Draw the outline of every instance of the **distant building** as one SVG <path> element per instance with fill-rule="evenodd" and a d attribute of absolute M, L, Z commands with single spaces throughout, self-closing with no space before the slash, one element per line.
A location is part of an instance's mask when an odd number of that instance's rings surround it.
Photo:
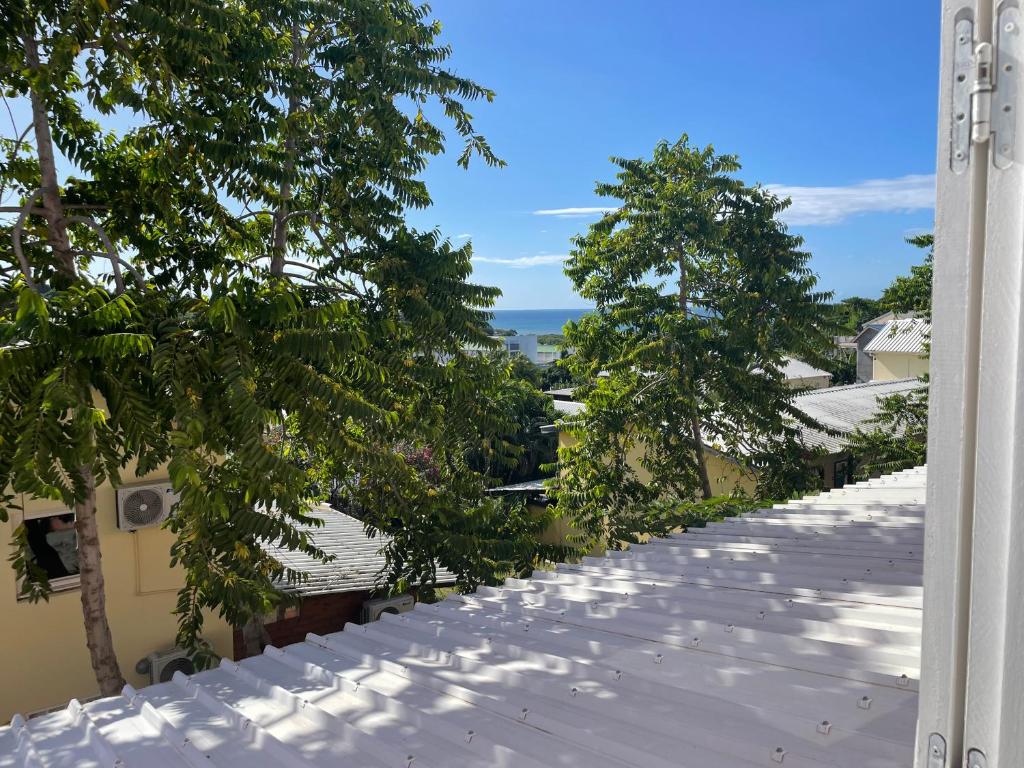
<path fill-rule="evenodd" d="M 782 369 L 787 385 L 793 389 L 818 389 L 830 387 L 832 379 L 832 374 L 826 371 L 817 368 L 795 358 L 786 357 Z"/>
<path fill-rule="evenodd" d="M 865 383 L 871 381 L 873 377 L 873 359 L 865 348 L 889 322 L 897 318 L 893 312 L 887 312 L 879 316 L 867 321 L 863 324 L 859 333 L 846 342 L 842 346 L 856 350 L 856 383 Z"/>
<path fill-rule="evenodd" d="M 864 351 L 872 360 L 871 381 L 887 381 L 921 376 L 927 373 L 929 368 L 927 349 L 931 331 L 930 323 L 921 318 L 905 318 L 891 320 L 864 346 Z"/>
<path fill-rule="evenodd" d="M 826 489 L 840 488 L 853 478 L 853 458 L 848 449 L 849 439 L 858 428 L 865 426 L 878 410 L 879 398 L 914 391 L 924 386 L 918 378 L 909 378 L 823 388 L 794 395 L 793 404 L 820 425 L 821 430 L 801 426 L 799 440 L 806 449 L 808 464 L 816 468 Z M 730 493 L 736 485 L 751 493 L 755 491 L 756 477 L 751 471 L 740 471 L 738 458 L 717 450 L 713 440 L 706 438 L 707 459 L 714 493 Z M 547 393 L 555 397 L 554 406 L 560 418 L 559 445 L 568 445 L 574 439 L 563 427 L 586 409 L 584 404 L 563 397 L 568 390 L 553 390 Z M 627 460 L 638 467 L 643 450 L 637 446 Z M 647 476 L 644 469 L 637 472 L 642 477 Z"/>

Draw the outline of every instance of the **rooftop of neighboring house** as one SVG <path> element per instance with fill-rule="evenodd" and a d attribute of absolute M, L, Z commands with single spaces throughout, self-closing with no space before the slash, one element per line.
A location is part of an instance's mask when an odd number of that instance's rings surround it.
<path fill-rule="evenodd" d="M 890 352 L 909 353 L 919 355 L 925 355 L 931 332 L 931 324 L 922 318 L 912 317 L 890 320 L 864 348 L 865 352 L 872 354 Z"/>
<path fill-rule="evenodd" d="M 386 564 L 381 549 L 389 542 L 387 537 L 370 538 L 366 533 L 362 522 L 351 516 L 323 504 L 313 512 L 324 521 L 322 526 L 298 527 L 311 532 L 314 544 L 335 559 L 325 563 L 302 553 L 275 546 L 268 546 L 267 551 L 285 566 L 309 574 L 306 581 L 281 587 L 305 597 L 316 595 L 369 590 L 374 588 Z M 440 569 L 437 574 L 440 585 L 454 583 L 455 579 L 447 571 Z"/>
<path fill-rule="evenodd" d="M 848 438 L 858 427 L 863 425 L 878 412 L 878 398 L 913 391 L 926 385 L 918 378 L 878 381 L 814 390 L 797 395 L 793 403 L 804 413 L 822 425 L 826 431 L 802 428 L 802 439 L 807 448 L 823 448 L 830 453 L 840 452 L 846 447 Z"/>
<path fill-rule="evenodd" d="M 583 561 L 446 600 L 324 636 L 309 634 L 304 641 L 193 675 L 84 704 L 0 728 L 0 766 L 27 767 L 141 765 L 168 768 L 204 765 L 459 768 L 582 766 L 593 768 L 708 766 L 731 768 L 777 765 L 894 768 L 913 762 L 919 683 L 925 471 L 917 469 L 854 485 Z"/>
<path fill-rule="evenodd" d="M 781 370 L 786 380 L 796 380 L 801 379 L 826 377 L 831 379 L 833 374 L 817 368 L 796 358 L 786 357 Z"/>
<path fill-rule="evenodd" d="M 886 381 L 879 381 L 813 390 L 796 395 L 793 402 L 803 412 L 823 426 L 823 430 L 802 428 L 801 435 L 804 445 L 810 449 L 823 449 L 830 453 L 838 453 L 844 450 L 852 433 L 876 414 L 878 410 L 878 398 L 914 390 L 925 386 L 918 377 Z M 577 415 L 585 410 L 585 404 L 576 401 L 555 399 L 553 405 L 561 417 Z"/>

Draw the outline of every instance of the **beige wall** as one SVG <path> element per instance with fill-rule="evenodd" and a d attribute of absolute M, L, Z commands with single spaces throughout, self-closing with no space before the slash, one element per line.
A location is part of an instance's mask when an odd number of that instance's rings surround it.
<path fill-rule="evenodd" d="M 0 565 L 0 615 L 4 616 L 0 637 L 0 723 L 7 722 L 15 712 L 26 713 L 65 704 L 72 698 L 87 698 L 98 692 L 86 645 L 78 588 L 53 594 L 48 601 L 34 604 L 16 600 L 17 586 L 13 569 L 4 561 Z M 115 489 L 106 484 L 97 490 L 97 509 L 106 591 L 107 611 L 122 673 L 130 684 L 141 688 L 149 679 L 134 673 L 135 663 L 153 651 L 173 647 L 177 626 L 172 612 L 176 602 L 176 592 L 182 581 L 181 573 L 169 567 L 169 549 L 173 536 L 160 528 L 121 532 L 116 525 Z M 217 617 L 208 616 L 204 634 L 218 654 L 231 656 L 232 639 L 230 627 Z M 60 503 L 23 498 L 26 514 L 62 510 Z M 6 542 L 21 519 L 20 513 L 1 528 Z M 166 475 L 152 475 L 136 482 L 160 482 Z"/>
<path fill-rule="evenodd" d="M 786 379 L 787 386 L 791 389 L 819 389 L 829 387 L 831 383 L 831 376 L 821 376 Z"/>
<path fill-rule="evenodd" d="M 873 354 L 873 364 L 872 381 L 884 381 L 902 379 L 922 376 L 928 372 L 929 362 L 927 357 L 909 353 L 882 352 Z"/>

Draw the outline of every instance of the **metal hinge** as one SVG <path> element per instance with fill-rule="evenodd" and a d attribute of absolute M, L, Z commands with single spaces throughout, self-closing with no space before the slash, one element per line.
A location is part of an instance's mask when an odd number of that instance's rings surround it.
<path fill-rule="evenodd" d="M 975 42 L 973 20 L 963 17 L 954 26 L 951 151 L 950 166 L 955 173 L 963 173 L 970 163 L 971 147 L 991 143 L 993 163 L 997 168 L 1008 168 L 1014 161 L 1017 97 L 1021 44 L 1021 10 L 1015 6 L 1005 6 L 998 15 L 993 42 Z"/>
<path fill-rule="evenodd" d="M 940 734 L 936 733 L 929 734 L 926 768 L 946 768 L 946 741 Z"/>

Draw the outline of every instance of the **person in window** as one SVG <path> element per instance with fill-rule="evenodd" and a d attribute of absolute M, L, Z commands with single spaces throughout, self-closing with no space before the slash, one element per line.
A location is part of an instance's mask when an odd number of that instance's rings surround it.
<path fill-rule="evenodd" d="M 52 579 L 79 574 L 78 558 L 74 514 L 69 513 L 25 521 L 28 543 L 37 564 L 46 571 L 48 578 Z"/>

